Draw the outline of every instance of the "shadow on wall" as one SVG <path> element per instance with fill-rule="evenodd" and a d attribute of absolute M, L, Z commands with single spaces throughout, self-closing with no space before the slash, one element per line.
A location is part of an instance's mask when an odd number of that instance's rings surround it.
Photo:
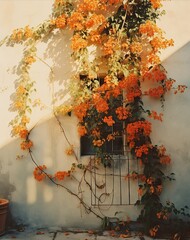
<path fill-rule="evenodd" d="M 175 175 L 176 181 L 167 183 L 167 191 L 164 191 L 162 196 L 164 201 L 169 200 L 175 203 L 177 207 L 182 207 L 186 205 L 190 206 L 190 193 L 188 188 L 190 180 L 190 141 L 189 143 L 190 133 L 189 123 L 190 115 L 189 107 L 190 99 L 190 41 L 182 47 L 163 62 L 163 66 L 166 68 L 169 77 L 176 80 L 176 85 L 185 85 L 188 87 L 183 94 L 179 93 L 175 95 L 173 94 L 166 94 L 165 99 L 164 106 L 161 110 L 161 105 L 147 98 L 146 103 L 151 109 L 159 112 L 163 112 L 164 115 L 162 124 L 158 121 L 152 121 L 153 125 L 152 139 L 154 144 L 162 145 L 166 146 L 167 153 L 171 155 L 172 162 L 170 167 L 168 169 L 168 174 L 174 171 Z"/>
<path fill-rule="evenodd" d="M 95 228 L 100 227 L 102 221 L 92 214 L 87 214 L 77 198 L 69 194 L 64 188 L 54 186 L 50 181 L 36 182 L 32 174 L 35 167 L 30 158 L 29 155 L 20 150 L 19 149 L 20 140 L 18 139 L 0 149 L 0 161 L 4 170 L 10 177 L 10 182 L 14 185 L 15 191 L 11 194 L 10 192 L 11 210 L 12 214 L 18 224 L 29 224 L 33 226 L 35 225 L 39 227 L 48 226 L 59 226 L 80 228 Z M 65 154 L 65 151 L 69 146 L 55 118 L 51 118 L 36 126 L 32 131 L 30 136 L 33 143 L 34 141 L 33 156 L 37 164 L 41 165 L 45 164 L 47 167 L 47 172 L 50 174 L 60 171 L 70 170 L 72 163 L 78 163 L 73 156 L 69 156 Z M 83 193 L 84 200 L 90 207 L 91 203 L 91 192 L 89 187 L 84 180 L 83 171 L 78 169 L 76 173 L 72 179 L 67 178 L 61 183 L 77 194 Z M 73 116 L 65 116 L 60 119 L 66 135 L 69 140 L 73 145 L 75 150 L 78 150 L 80 145 L 80 141 L 77 130 L 77 119 Z M 113 218 L 116 211 L 120 210 L 127 214 L 124 216 L 131 216 L 129 211 L 133 211 L 133 220 L 138 216 L 138 211 L 137 207 L 129 206 L 115 206 L 111 209 L 109 205 L 101 206 L 101 212 Z M 110 185 L 105 188 L 112 188 L 113 179 L 110 176 Z M 84 178 L 90 183 L 91 179 L 89 174 Z M 99 210 L 100 206 L 96 206 L 95 208 L 98 214 L 102 215 Z M 97 182 L 101 185 L 104 179 L 103 177 Z M 80 159 L 79 163 L 85 163 L 85 159 Z M 137 195 L 137 189 L 135 189 L 132 195 Z M 5 179 L 4 185 L 9 186 Z M 17 154 L 22 157 L 16 159 Z M 117 194 L 117 188 L 114 193 Z M 109 199 L 109 204 L 111 204 Z"/>
<path fill-rule="evenodd" d="M 44 56 L 45 59 L 49 59 L 53 62 L 52 67 L 53 72 L 54 72 L 54 76 L 51 75 L 52 73 L 50 73 L 50 81 L 52 80 L 52 84 L 54 84 L 54 88 L 55 90 L 54 95 L 54 99 L 59 103 L 68 100 L 69 94 L 68 96 L 69 88 L 69 82 L 72 81 L 72 75 L 76 68 L 77 67 L 71 56 L 72 54 L 71 48 L 69 44 L 72 36 L 72 32 L 68 30 L 63 32 L 58 32 L 52 33 L 51 37 L 46 40 L 48 40 L 47 45 Z"/>
<path fill-rule="evenodd" d="M 10 181 L 9 173 L 5 173 L 1 172 L 3 168 L 2 167 L 1 165 L 0 176 L 0 187 L 1 189 L 0 194 L 1 198 L 10 199 L 12 192 L 14 192 L 16 190 L 14 186 L 14 185 L 11 184 Z"/>
<path fill-rule="evenodd" d="M 164 117 L 164 124 L 163 129 L 161 133 L 158 134 L 162 135 L 161 140 L 165 141 L 163 138 L 166 133 L 165 142 L 167 141 L 168 149 L 169 153 L 171 153 L 172 161 L 172 170 L 176 175 L 176 181 L 172 184 L 175 186 L 171 188 L 169 192 L 165 194 L 165 199 L 169 198 L 175 202 L 177 206 L 182 207 L 186 205 L 190 206 L 190 193 L 188 188 L 190 180 L 190 141 L 189 143 L 190 133 L 189 123 L 190 115 L 189 107 L 190 99 L 190 41 L 181 48 L 165 60 L 163 64 L 166 68 L 170 77 L 176 79 L 176 84 L 180 84 L 188 86 L 185 92 L 186 93 L 169 96 L 166 102 Z M 165 127 L 165 133 L 163 132 Z"/>
<path fill-rule="evenodd" d="M 168 73 L 170 77 L 176 79 L 179 84 L 186 84 L 189 88 L 190 86 L 190 81 L 189 83 L 190 77 L 190 41 L 188 42 L 165 60 L 163 61 L 163 65 L 165 66 Z"/>
<path fill-rule="evenodd" d="M 59 225 L 64 226 L 75 226 L 80 218 L 80 203 L 62 188 L 58 188 L 49 181 L 41 182 L 37 182 L 33 177 L 33 171 L 35 167 L 28 154 L 23 151 L 19 150 L 20 140 L 18 139 L 13 141 L 0 149 L 1 178 L 0 195 L 9 199 L 11 203 L 11 210 L 12 214 L 18 223 L 42 226 L 48 225 L 49 226 Z M 58 171 L 69 170 L 73 162 L 77 162 L 72 157 L 65 154 L 65 149 L 68 148 L 68 144 L 65 139 L 55 119 L 50 119 L 35 127 L 31 134 L 31 138 L 35 145 L 34 152 L 34 157 L 38 165 L 46 164 L 48 173 L 52 174 Z M 65 133 L 75 147 L 79 145 L 76 127 L 77 125 L 77 120 L 73 117 L 66 116 L 61 119 Z M 76 188 L 78 185 L 74 183 L 70 179 L 66 179 L 62 184 L 68 185 L 73 191 L 78 192 Z M 75 216 L 74 220 L 71 216 Z"/>

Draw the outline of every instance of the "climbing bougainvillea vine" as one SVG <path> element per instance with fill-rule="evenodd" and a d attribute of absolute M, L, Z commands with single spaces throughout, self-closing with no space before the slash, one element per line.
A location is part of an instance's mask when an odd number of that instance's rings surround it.
<path fill-rule="evenodd" d="M 37 43 L 48 37 L 52 32 L 68 30 L 73 33 L 70 43 L 73 58 L 78 66 L 74 77 L 76 82 L 70 86 L 71 101 L 70 105 L 61 104 L 53 109 L 56 120 L 61 115 L 73 113 L 79 118 L 78 130 L 79 136 L 88 136 L 95 153 L 95 157 L 99 159 L 98 164 L 102 164 L 107 167 L 105 156 L 110 155 L 106 150 L 106 144 L 120 135 L 125 136 L 127 146 L 130 150 L 133 157 L 138 160 L 139 164 L 144 166 L 143 174 L 133 173 L 129 177 L 140 180 L 139 193 L 141 199 L 136 203 L 144 206 L 138 219 L 147 224 L 147 231 L 151 236 L 155 236 L 159 230 L 161 221 L 168 219 L 169 214 L 160 201 L 160 196 L 163 190 L 163 182 L 165 178 L 163 168 L 172 162 L 164 146 L 154 145 L 151 140 L 152 126 L 150 119 L 162 121 L 163 114 L 157 112 L 153 109 L 145 109 L 143 102 L 144 97 L 157 99 L 164 103 L 164 96 L 169 92 L 177 93 L 184 92 L 186 87 L 181 85 L 174 88 L 175 81 L 167 77 L 167 73 L 162 65 L 159 57 L 161 50 L 173 45 L 173 39 L 166 39 L 162 30 L 157 26 L 156 21 L 163 13 L 161 0 L 83 0 L 79 1 L 65 0 L 55 0 L 53 5 L 51 18 L 35 28 L 27 26 L 16 30 L 3 41 L 10 45 L 22 44 L 26 47 L 20 65 L 20 75 L 15 92 L 15 97 L 11 107 L 18 113 L 11 123 L 12 127 L 12 134 L 21 138 L 21 149 L 29 151 L 32 158 L 32 153 L 35 149 L 35 144 L 30 137 L 31 130 L 27 128 L 32 113 L 31 94 L 35 89 L 35 84 L 30 78 L 29 72 L 32 64 L 38 59 L 36 55 Z M 80 164 L 73 164 L 70 171 L 59 171 L 53 175 L 47 174 L 47 167 L 36 164 L 34 175 L 36 180 L 41 181 L 48 178 L 57 184 L 64 179 L 73 175 L 77 167 L 87 172 L 87 166 Z M 69 155 L 76 155 L 71 142 L 65 152 Z M 123 127 L 113 132 L 114 126 L 119 123 Z M 91 47 L 96 54 L 91 58 Z M 104 74 L 100 81 L 100 73 L 103 69 Z M 84 207 L 91 210 L 82 200 Z"/>

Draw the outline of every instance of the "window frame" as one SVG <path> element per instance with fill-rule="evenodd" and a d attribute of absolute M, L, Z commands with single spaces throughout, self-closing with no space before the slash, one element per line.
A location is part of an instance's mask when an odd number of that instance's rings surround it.
<path fill-rule="evenodd" d="M 109 147 L 106 149 L 109 149 L 105 151 L 106 154 L 115 155 L 125 155 L 126 147 L 126 136 L 124 132 L 123 131 L 125 128 L 125 122 L 123 121 L 118 120 L 118 122 L 121 122 L 122 126 L 122 130 L 120 129 L 122 132 L 121 135 L 115 137 L 115 139 L 105 143 L 110 144 L 111 142 L 111 150 L 110 152 Z M 80 137 L 80 157 L 91 156 L 97 155 L 96 154 L 96 150 L 95 152 L 96 147 L 94 147 L 90 138 L 89 135 L 85 135 Z M 121 149 L 117 150 L 115 149 L 114 151 L 114 141 L 118 139 L 121 138 L 122 140 L 122 144 Z M 106 74 L 101 73 L 103 74 L 99 74 L 95 79 L 99 80 L 100 85 L 103 84 L 103 81 L 102 81 L 106 75 Z M 80 74 L 80 79 L 87 77 L 84 74 Z M 110 133 L 113 133 L 115 125 L 113 125 Z M 88 150 L 85 150 L 85 147 L 83 146 L 88 146 Z M 124 91 L 123 94 L 122 99 L 124 99 Z M 84 152 L 86 151 L 86 153 Z"/>

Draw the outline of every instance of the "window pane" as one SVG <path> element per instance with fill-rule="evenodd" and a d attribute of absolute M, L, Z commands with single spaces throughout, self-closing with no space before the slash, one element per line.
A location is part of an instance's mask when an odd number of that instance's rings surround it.
<path fill-rule="evenodd" d="M 123 140 L 122 136 L 120 137 L 116 137 L 116 138 L 113 142 L 113 153 L 116 154 L 123 154 Z"/>
<path fill-rule="evenodd" d="M 80 148 L 81 152 L 81 156 L 89 155 L 93 155 L 95 154 L 95 150 L 94 149 L 91 141 L 89 137 L 88 136 L 85 136 L 81 137 L 81 150 Z"/>

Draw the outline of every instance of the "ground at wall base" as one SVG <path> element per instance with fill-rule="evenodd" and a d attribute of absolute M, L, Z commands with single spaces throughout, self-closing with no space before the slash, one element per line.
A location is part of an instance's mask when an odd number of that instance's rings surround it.
<path fill-rule="evenodd" d="M 23 228 L 23 229 L 19 231 L 14 229 L 7 231 L 7 233 L 2 236 L 0 236 L 0 240 L 10 240 L 14 239 L 21 240 L 117 240 L 125 239 L 132 240 L 134 239 L 139 240 L 149 240 L 154 239 L 146 236 L 142 236 L 142 234 L 136 232 L 132 232 L 129 234 L 118 234 L 112 235 L 112 232 L 108 231 L 98 231 L 88 230 L 70 229 L 66 231 L 61 228 L 33 228 L 29 227 L 27 228 Z M 168 238 L 161 238 L 164 239 L 170 239 Z"/>

